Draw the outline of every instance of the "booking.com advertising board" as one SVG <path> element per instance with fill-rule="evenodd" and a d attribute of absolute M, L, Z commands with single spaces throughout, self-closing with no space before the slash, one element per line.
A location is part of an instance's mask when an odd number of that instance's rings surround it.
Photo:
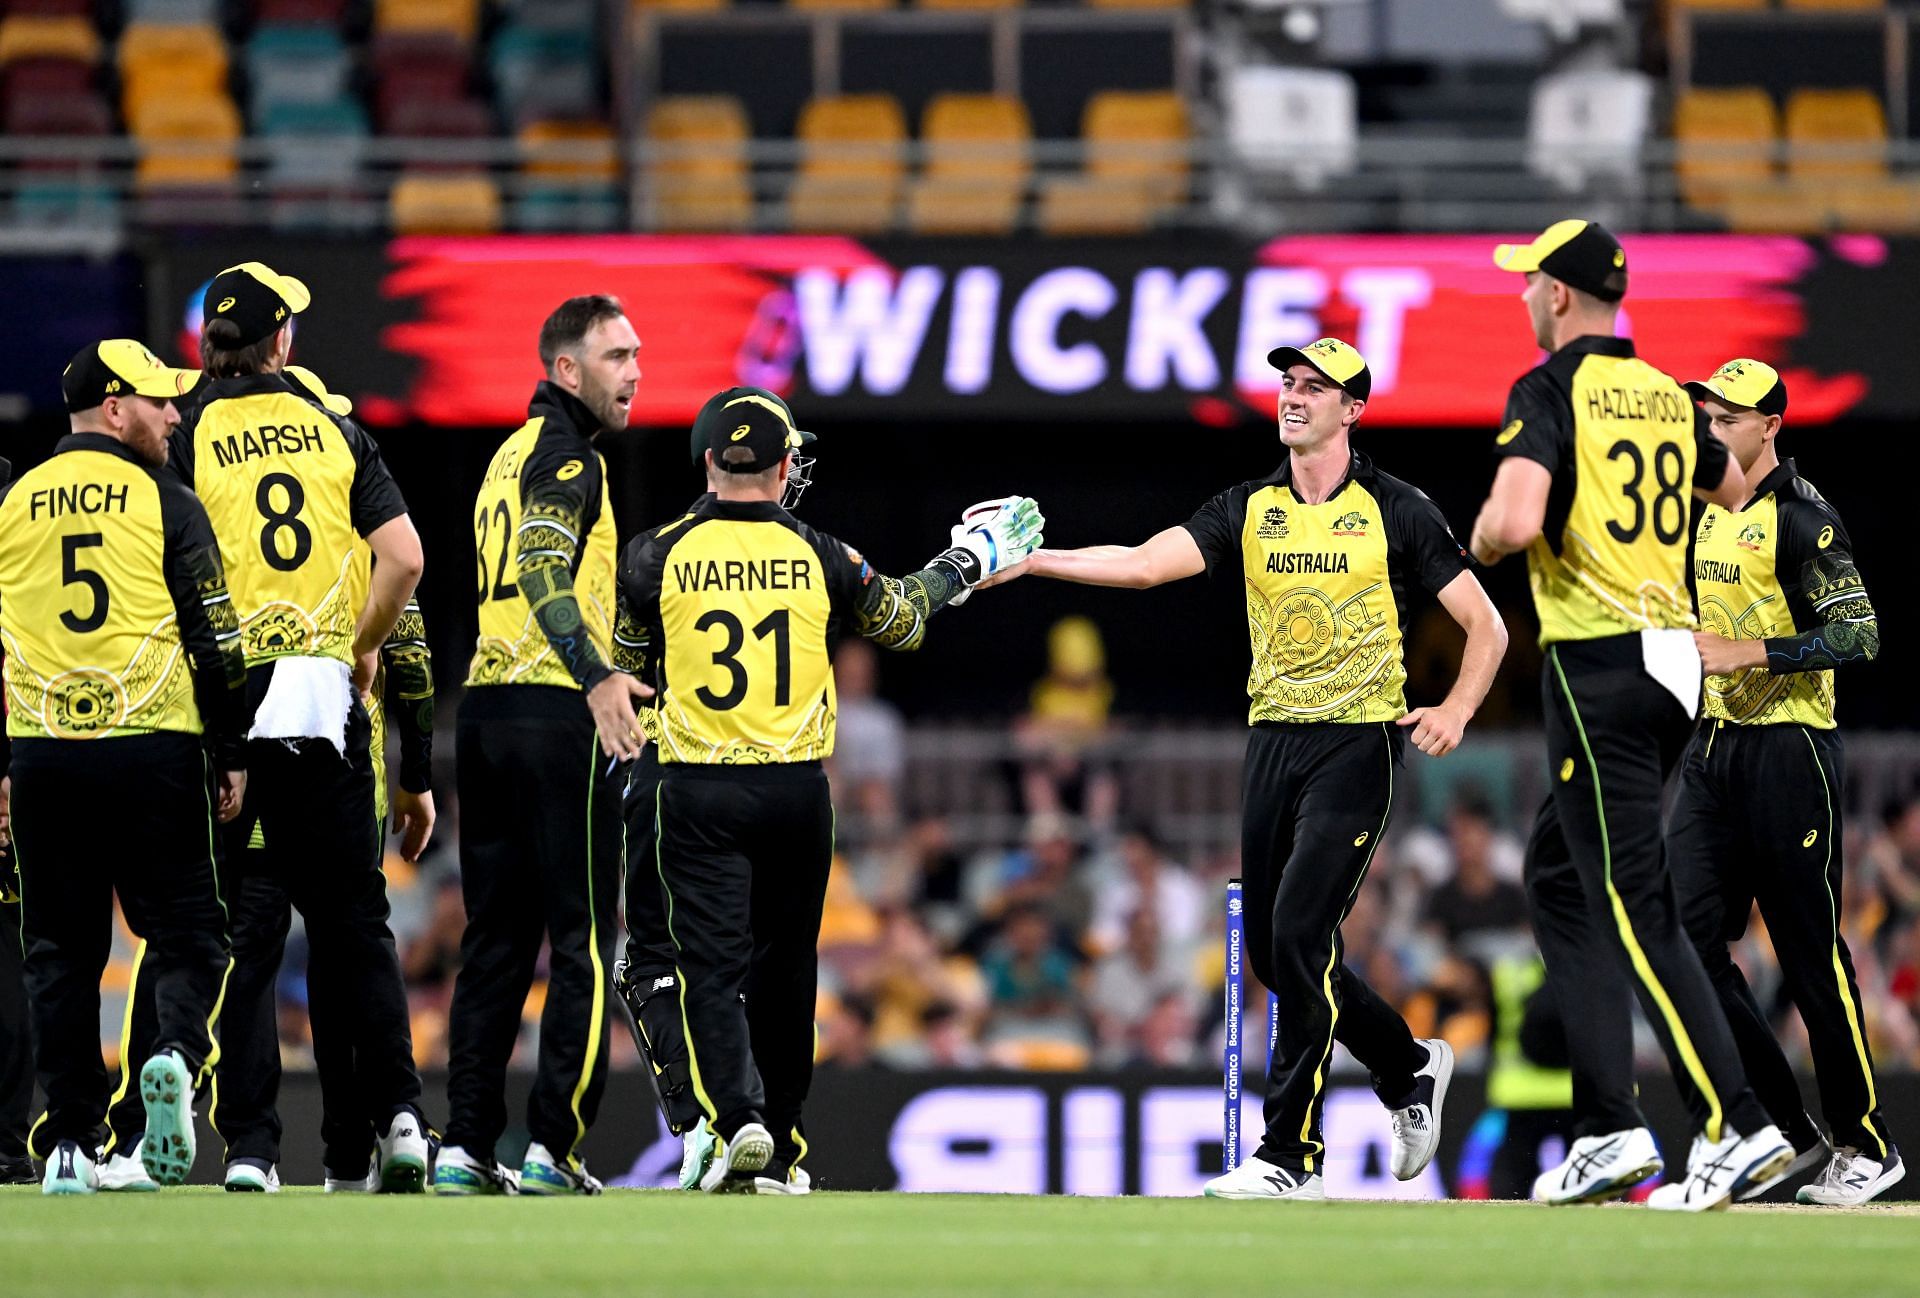
<path fill-rule="evenodd" d="M 1357 344 L 1374 369 L 1373 425 L 1496 427 L 1510 382 L 1536 361 L 1516 278 L 1490 263 L 1495 236 L 1379 236 L 1039 242 L 860 240 L 827 236 L 675 236 L 408 238 L 377 244 L 180 247 L 155 254 L 145 267 L 151 341 L 189 361 L 199 326 L 198 290 L 229 261 L 270 252 L 275 266 L 308 281 L 316 301 L 300 324 L 295 350 L 377 426 L 513 427 L 539 370 L 533 343 L 542 318 L 562 297 L 596 290 L 623 298 L 644 342 L 636 423 L 684 425 L 711 392 L 741 382 L 785 392 L 818 419 L 1085 419 L 1230 424 L 1269 417 L 1278 377 L 1264 361 L 1270 349 L 1335 333 Z M 1768 360 L 1788 376 L 1798 423 L 1920 415 L 1920 379 L 1903 354 L 1920 325 L 1920 300 L 1898 288 L 1920 276 L 1920 245 L 1865 236 L 1791 237 L 1663 235 L 1627 238 L 1633 281 L 1622 326 L 1649 359 L 1677 375 L 1706 374 L 1734 355 Z"/>

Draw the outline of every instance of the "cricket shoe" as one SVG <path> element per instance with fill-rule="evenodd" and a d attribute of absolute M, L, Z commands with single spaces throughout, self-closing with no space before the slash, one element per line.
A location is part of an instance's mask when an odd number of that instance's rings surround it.
<path fill-rule="evenodd" d="M 1284 1199 L 1322 1202 L 1326 1197 L 1323 1179 L 1320 1175 L 1283 1167 L 1255 1156 L 1247 1159 L 1236 1168 L 1206 1182 L 1202 1190 L 1205 1197 L 1235 1200 Z"/>
<path fill-rule="evenodd" d="M 1769 1124 L 1748 1137 L 1726 1128 L 1722 1140 L 1710 1142 L 1703 1133 L 1695 1136 L 1690 1151 L 1686 1175 L 1682 1180 L 1657 1187 L 1647 1199 L 1647 1206 L 1654 1210 L 1697 1212 L 1726 1208 L 1737 1193 L 1783 1172 L 1794 1161 L 1794 1150 L 1776 1125 Z"/>
<path fill-rule="evenodd" d="M 378 1174 L 377 1192 L 392 1194 L 423 1194 L 429 1186 L 430 1147 L 420 1116 L 412 1110 L 403 1108 L 393 1115 L 386 1134 L 377 1140 L 374 1169 Z"/>
<path fill-rule="evenodd" d="M 94 1194 L 99 1186 L 94 1161 L 84 1153 L 75 1141 L 60 1141 L 47 1161 L 42 1186 L 42 1193 L 49 1196 Z"/>
<path fill-rule="evenodd" d="M 803 1168 L 786 1168 L 774 1162 L 753 1178 L 755 1194 L 794 1196 L 803 1196 L 811 1193 L 811 1175 Z"/>
<path fill-rule="evenodd" d="M 572 1159 L 565 1162 L 554 1158 L 545 1145 L 534 1141 L 527 1147 L 519 1173 L 520 1194 L 539 1196 L 598 1195 L 603 1191 L 603 1184 L 584 1169 L 584 1164 L 574 1165 Z"/>
<path fill-rule="evenodd" d="M 679 1183 L 682 1190 L 695 1190 L 699 1188 L 714 1159 L 719 1143 L 704 1116 L 697 1121 L 692 1129 L 683 1134 L 683 1160 L 680 1168 Z"/>
<path fill-rule="evenodd" d="M 1419 1042 L 1427 1049 L 1427 1061 L 1415 1075 L 1416 1087 L 1413 1100 L 1409 1104 L 1391 1111 L 1392 1137 L 1391 1172 L 1397 1180 L 1406 1181 L 1418 1176 L 1428 1166 L 1438 1147 L 1443 1106 L 1455 1063 L 1454 1053 L 1446 1040 L 1426 1039 Z"/>
<path fill-rule="evenodd" d="M 1780 1173 L 1750 1186 L 1736 1195 L 1737 1202 L 1746 1202 L 1759 1198 L 1772 1188 L 1829 1160 L 1834 1152 L 1825 1139 L 1816 1132 L 1810 1145 L 1797 1151 L 1794 1160 Z"/>
<path fill-rule="evenodd" d="M 378 1193 L 380 1189 L 380 1180 L 378 1170 L 370 1164 L 366 1172 L 358 1177 L 339 1177 L 330 1169 L 325 1170 L 323 1185 L 323 1192 L 327 1194 L 346 1193 Z"/>
<path fill-rule="evenodd" d="M 32 1159 L 26 1155 L 0 1155 L 0 1185 L 21 1185 L 38 1184 L 41 1178 L 34 1168 Z"/>
<path fill-rule="evenodd" d="M 1828 1206 L 1859 1206 L 1868 1202 L 1903 1178 L 1906 1170 L 1897 1150 L 1890 1148 L 1884 1161 L 1874 1159 L 1856 1150 L 1843 1147 L 1834 1149 L 1832 1158 L 1821 1178 L 1797 1191 L 1797 1201 L 1802 1204 Z"/>
<path fill-rule="evenodd" d="M 1534 1182 L 1532 1199 L 1554 1205 L 1598 1202 L 1623 1196 L 1636 1186 L 1665 1167 L 1651 1132 L 1645 1126 L 1575 1139 L 1562 1162 L 1539 1175 Z"/>
<path fill-rule="evenodd" d="M 97 1163 L 97 1177 L 98 1189 L 103 1192 L 153 1192 L 161 1188 L 145 1169 L 142 1155 L 143 1135 L 129 1150 L 104 1157 Z"/>
<path fill-rule="evenodd" d="M 147 1123 L 140 1145 L 140 1157 L 145 1170 L 158 1187 L 176 1186 L 186 1182 L 195 1160 L 196 1146 L 192 1107 L 193 1091 L 191 1076 L 181 1056 L 172 1050 L 156 1054 L 141 1068 L 140 1087 Z"/>
<path fill-rule="evenodd" d="M 242 1158 L 229 1161 L 226 1167 L 223 1182 L 225 1191 L 247 1193 L 278 1193 L 282 1187 L 276 1166 L 262 1159 Z"/>
<path fill-rule="evenodd" d="M 775 1143 L 768 1129 L 761 1123 L 749 1122 L 738 1129 L 731 1141 L 721 1142 L 721 1149 L 700 1181 L 701 1191 L 708 1193 L 756 1193 L 755 1176 L 768 1166 L 775 1152 Z"/>
<path fill-rule="evenodd" d="M 435 1163 L 433 1189 L 435 1195 L 452 1197 L 515 1194 L 519 1192 L 518 1176 L 495 1161 L 480 1163 L 458 1145 L 442 1145 Z"/>

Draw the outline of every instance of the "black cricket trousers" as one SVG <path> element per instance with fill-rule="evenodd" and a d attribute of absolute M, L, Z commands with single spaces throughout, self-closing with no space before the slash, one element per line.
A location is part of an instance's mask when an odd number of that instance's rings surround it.
<path fill-rule="evenodd" d="M 792 1170 L 806 1154 L 802 1109 L 812 1083 L 818 935 L 833 851 L 834 817 L 828 780 L 818 762 L 752 766 L 700 766 L 668 762 L 656 791 L 656 869 L 664 890 L 670 936 L 674 942 L 693 1090 L 716 1133 L 728 1140 L 747 1122 L 763 1121 L 776 1141 L 775 1167 Z"/>
<path fill-rule="evenodd" d="M 526 1119 L 530 1138 L 576 1167 L 578 1147 L 596 1118 L 607 1068 L 608 1016 L 622 843 L 619 801 L 623 776 L 602 756 L 590 712 L 580 691 L 555 686 L 505 685 L 469 688 L 460 709 L 456 733 L 462 884 L 467 922 L 450 1014 L 449 1120 L 445 1140 L 486 1163 L 506 1128 L 505 1078 L 544 939 L 550 943 L 547 992 L 541 1018 L 537 1072 Z"/>
<path fill-rule="evenodd" d="M 1260 723 L 1251 730 L 1244 773 L 1242 860 L 1248 950 L 1255 976 L 1277 996 L 1279 1007 L 1278 1043 L 1269 1063 L 1264 1109 L 1265 1133 L 1257 1156 L 1268 1162 L 1312 1172 L 1323 1171 L 1322 1115 L 1334 1041 L 1340 1042 L 1369 1070 L 1376 1093 L 1390 1108 L 1405 1102 L 1415 1090 L 1414 1074 L 1427 1058 L 1399 1014 L 1342 961 L 1342 927 L 1390 821 L 1405 739 L 1391 722 L 1355 724 Z"/>
<path fill-rule="evenodd" d="M 1577 1131 L 1582 1136 L 1643 1125 L 1633 1081 L 1630 995 L 1637 995 L 1700 1130 L 1717 1142 L 1724 1123 L 1746 1136 L 1770 1121 L 1749 1086 L 1717 995 L 1682 927 L 1661 828 L 1661 792 L 1693 725 L 1679 702 L 1646 672 L 1638 634 L 1550 644 L 1542 673 L 1551 794 L 1538 815 L 1527 853 L 1525 879 L 1535 934 L 1567 1032 Z"/>
<path fill-rule="evenodd" d="M 1749 1078 L 1765 1109 L 1799 1149 L 1815 1138 L 1791 1066 L 1727 945 L 1742 936 L 1757 900 L 1788 990 L 1805 1023 L 1825 1118 L 1834 1143 L 1885 1161 L 1892 1141 L 1879 1105 L 1865 1019 L 1850 952 L 1841 931 L 1844 749 L 1837 731 L 1794 724 L 1741 725 L 1713 721 L 1696 734 L 1684 757 L 1667 843 L 1684 924 L 1720 998 Z"/>
<path fill-rule="evenodd" d="M 624 1005 L 639 1049 L 650 1064 L 656 1096 L 671 1131 L 683 1135 L 704 1116 L 691 1084 L 691 1070 L 681 1012 L 675 948 L 667 926 L 665 901 L 657 866 L 655 844 L 656 790 L 662 775 L 655 745 L 649 744 L 630 765 L 621 807 L 625 826 L 625 919 L 628 937 L 624 958 Z"/>
<path fill-rule="evenodd" d="M 49 1107 L 31 1136 L 32 1153 L 44 1159 L 61 1140 L 73 1140 L 92 1155 L 109 1099 L 99 1033 L 100 979 L 111 949 L 113 897 L 117 894 L 130 929 L 149 944 L 144 962 L 152 983 L 156 1028 L 149 1053 L 178 1050 L 198 1085 L 220 1052 L 213 1033 L 231 955 L 216 877 L 212 780 L 198 735 L 166 732 L 88 741 L 24 738 L 13 740 L 11 764 L 13 839 L 21 870 L 23 964 L 39 1079 Z"/>

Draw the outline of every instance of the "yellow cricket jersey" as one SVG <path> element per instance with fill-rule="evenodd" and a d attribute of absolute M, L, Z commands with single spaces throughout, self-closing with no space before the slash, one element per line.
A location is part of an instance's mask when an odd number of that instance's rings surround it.
<path fill-rule="evenodd" d="M 636 623 L 644 628 L 657 691 L 654 734 L 661 763 L 721 765 L 810 762 L 830 757 L 835 742 L 836 700 L 829 653 L 844 621 L 854 614 L 868 583 L 881 580 L 856 551 L 798 521 L 773 502 L 725 502 L 709 495 L 696 502 L 689 513 L 647 535 L 631 549 L 621 574 L 621 596 Z"/>
<path fill-rule="evenodd" d="M 1874 616 L 1852 558 L 1849 538 L 1837 512 L 1786 460 L 1757 485 L 1747 505 L 1734 512 L 1709 504 L 1696 530 L 1693 575 L 1704 627 L 1730 639 L 1767 641 L 1768 665 L 1706 679 L 1706 717 L 1741 724 L 1796 723 L 1823 729 L 1835 726 L 1834 664 L 1861 655 L 1860 642 L 1873 626 Z"/>
<path fill-rule="evenodd" d="M 548 382 L 539 385 L 527 423 L 506 439 L 492 459 L 475 503 L 474 529 L 480 633 L 467 680 L 468 686 L 545 685 L 579 690 L 582 677 L 613 662 L 612 630 L 617 606 L 618 537 L 607 491 L 604 463 L 585 430 L 593 427 L 584 406 Z M 568 625 L 569 613 L 552 618 L 552 571 L 565 572 L 579 620 Z M 520 580 L 523 569 L 539 582 L 540 604 L 530 602 Z M 549 613 L 549 625 L 542 625 L 541 611 Z"/>
<path fill-rule="evenodd" d="M 1588 335 L 1567 345 L 1514 384 L 1494 450 L 1498 457 L 1520 456 L 1542 464 L 1553 476 L 1543 534 L 1528 549 L 1529 572 L 1543 645 L 1657 628 L 1690 628 L 1696 625 L 1686 582 L 1685 560 L 1691 493 L 1695 484 L 1717 485 L 1725 473 L 1726 452 L 1679 383 L 1635 356 L 1631 340 Z"/>
<path fill-rule="evenodd" d="M 223 671 L 222 655 L 237 655 L 237 636 L 214 538 L 203 508 L 177 479 L 146 466 L 116 439 L 84 432 L 61 439 L 52 457 L 15 480 L 0 501 L 0 645 L 4 645 L 8 736 L 85 740 L 168 731 L 199 734 L 205 729 L 202 706 L 225 713 L 230 692 L 232 720 L 236 722 L 244 674 L 235 658 Z"/>
<path fill-rule="evenodd" d="M 173 465 L 204 503 L 228 566 L 248 664 L 255 665 L 283 656 L 320 656 L 351 663 L 354 632 L 368 593 L 368 566 L 359 540 L 407 510 L 373 440 L 350 419 L 328 412 L 310 392 L 275 373 L 209 380 L 173 438 Z"/>
<path fill-rule="evenodd" d="M 1410 582 L 1436 594 L 1467 568 L 1467 558 L 1432 501 L 1414 487 L 1374 469 L 1369 459 L 1355 452 L 1347 476 L 1324 504 L 1305 504 L 1293 493 L 1290 459 L 1270 478 L 1239 485 L 1213 498 L 1186 523 L 1211 570 L 1232 563 L 1243 574 L 1251 653 L 1249 722 L 1365 723 L 1396 719 L 1406 713 L 1402 643 Z"/>

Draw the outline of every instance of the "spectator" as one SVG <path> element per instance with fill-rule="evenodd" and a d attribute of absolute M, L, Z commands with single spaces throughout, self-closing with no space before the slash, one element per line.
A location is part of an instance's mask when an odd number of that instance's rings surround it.
<path fill-rule="evenodd" d="M 1429 894 L 1424 917 L 1450 948 L 1489 959 L 1519 947 L 1530 947 L 1529 924 L 1525 892 L 1518 884 L 1498 877 L 1494 862 L 1497 833 L 1490 804 L 1483 797 L 1464 791 L 1448 816 L 1447 837 L 1453 863 L 1452 875 Z"/>
<path fill-rule="evenodd" d="M 1087 1062 L 1090 1044 L 1080 1012 L 1074 960 L 1056 941 L 1052 922 L 1039 906 L 1024 902 L 1008 911 L 1001 933 L 982 965 L 991 1002 L 986 1035 L 990 1059 L 1005 1066 L 1076 1067 Z"/>
<path fill-rule="evenodd" d="M 1124 945 L 1098 961 L 1092 974 L 1088 1003 L 1095 1029 L 1099 1062 L 1116 1067 L 1136 1062 L 1163 1062 L 1180 1051 L 1165 1036 L 1178 1023 L 1185 1023 L 1187 1048 L 1191 1050 L 1194 1015 L 1189 1003 L 1183 1019 L 1180 1005 L 1166 1006 L 1166 1001 L 1192 1002 L 1193 988 L 1189 970 L 1171 957 L 1155 910 L 1142 906 L 1127 917 Z"/>
<path fill-rule="evenodd" d="M 1111 826 L 1118 811 L 1119 785 L 1110 767 L 1096 760 L 1095 750 L 1107 733 L 1113 689 L 1105 674 L 1104 647 L 1097 627 L 1085 617 L 1069 617 L 1055 624 L 1048 635 L 1049 671 L 1032 689 L 1029 712 L 1014 723 L 1015 744 L 1021 756 L 1016 779 L 1021 807 L 1028 813 L 1077 817 L 1097 831 Z"/>
<path fill-rule="evenodd" d="M 1062 944 L 1075 949 L 1090 920 L 1093 905 L 1084 880 L 1079 877 L 1080 849 L 1065 820 L 1057 816 L 1040 816 L 1029 822 L 1027 847 L 989 857 L 969 870 L 968 893 L 977 922 L 961 942 L 961 948 L 971 953 L 981 952 L 1014 909 L 1035 907 L 1051 922 Z"/>
<path fill-rule="evenodd" d="M 896 828 L 900 785 L 904 776 L 906 759 L 905 724 L 897 707 L 876 696 L 877 654 L 868 640 L 851 636 L 841 644 L 833 659 L 838 735 L 831 764 L 836 799 L 856 812 L 869 831 L 884 834 Z"/>
<path fill-rule="evenodd" d="M 1204 937 L 1208 911 L 1202 888 L 1185 868 L 1166 857 L 1148 829 L 1136 826 L 1121 837 L 1117 846 L 1119 877 L 1100 887 L 1088 933 L 1088 945 L 1095 953 L 1116 951 L 1126 940 L 1131 917 L 1143 908 L 1152 911 L 1158 920 L 1160 936 L 1171 948 L 1175 959 L 1184 958 Z"/>
<path fill-rule="evenodd" d="M 884 903 L 904 906 L 913 910 L 944 942 L 956 942 L 967 929 L 969 917 L 965 894 L 965 865 L 954 845 L 951 825 L 944 817 L 922 817 L 884 849 L 876 895 Z"/>

